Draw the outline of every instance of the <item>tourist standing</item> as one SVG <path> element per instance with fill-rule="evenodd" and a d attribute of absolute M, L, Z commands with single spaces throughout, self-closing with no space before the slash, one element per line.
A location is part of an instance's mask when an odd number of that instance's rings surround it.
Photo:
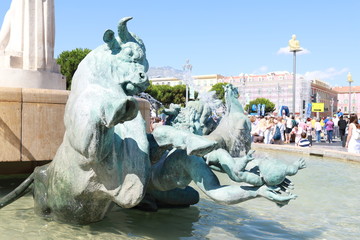
<path fill-rule="evenodd" d="M 345 147 L 346 141 L 345 137 L 345 133 L 347 125 L 346 119 L 345 121 L 343 118 L 343 116 L 341 116 L 340 115 L 338 124 L 339 128 L 339 134 L 342 144 L 343 147 Z"/>
<path fill-rule="evenodd" d="M 311 124 L 313 129 L 315 129 L 315 127 L 316 119 L 314 118 L 312 119 L 311 120 Z"/>
<path fill-rule="evenodd" d="M 358 122 L 358 118 L 356 114 L 350 116 L 350 121 L 349 126 L 347 139 L 346 144 L 346 148 L 348 148 L 348 152 L 351 153 L 360 153 L 360 125 Z"/>
<path fill-rule="evenodd" d="M 284 131 L 283 132 L 284 140 L 283 138 L 283 143 L 285 143 L 286 139 L 286 118 L 288 117 L 284 116 L 282 118 L 282 123 Z"/>
<path fill-rule="evenodd" d="M 266 127 L 264 133 L 264 143 L 266 144 L 270 144 L 271 142 L 271 140 L 275 130 L 275 126 L 274 119 L 272 117 L 268 117 L 268 119 L 266 121 Z"/>
<path fill-rule="evenodd" d="M 301 129 L 305 131 L 307 127 L 306 123 L 304 121 L 300 120 L 297 125 L 299 126 L 297 127 L 303 128 Z"/>
<path fill-rule="evenodd" d="M 284 143 L 290 144 L 288 143 L 290 143 L 291 135 L 292 134 L 290 134 L 294 126 L 294 117 L 293 115 L 289 117 L 287 117 L 286 122 L 286 128 L 285 135 L 286 139 Z"/>
<path fill-rule="evenodd" d="M 281 124 L 282 126 L 281 119 L 279 123 L 278 119 L 280 118 L 274 118 L 274 130 L 272 136 L 272 140 L 271 140 L 273 144 L 282 144 L 283 140 L 282 141 L 283 137 L 282 131 L 283 132 L 281 129 Z"/>
<path fill-rule="evenodd" d="M 312 137 L 313 130 L 311 122 L 311 119 L 309 118 L 307 118 L 306 126 L 308 127 L 306 127 L 307 139 L 309 140 L 310 144 L 310 146 L 312 146 L 312 142 L 313 136 Z"/>
<path fill-rule="evenodd" d="M 337 112 L 337 116 L 340 118 L 342 115 L 343 117 L 343 114 L 340 108 Z"/>
<path fill-rule="evenodd" d="M 253 142 L 256 143 L 263 143 L 264 141 L 264 132 L 266 128 L 266 121 L 263 117 L 258 123 L 256 126 L 256 127 L 251 133 L 253 137 Z"/>
<path fill-rule="evenodd" d="M 297 126 L 293 126 L 295 127 L 293 128 L 290 134 L 293 135 L 295 135 L 295 146 L 298 146 L 299 142 L 300 138 L 301 140 L 301 135 L 303 132 L 302 128 Z"/>
<path fill-rule="evenodd" d="M 327 140 L 329 143 L 333 143 L 333 139 L 332 139 L 334 127 L 334 121 L 333 123 L 332 118 L 328 118 L 328 119 L 325 124 L 325 128 L 327 133 Z"/>
<path fill-rule="evenodd" d="M 284 143 L 285 139 L 285 125 L 282 117 L 278 117 L 277 119 L 278 123 L 276 125 L 280 128 L 281 136 L 281 144 Z"/>
<path fill-rule="evenodd" d="M 316 140 L 317 143 L 321 142 L 321 135 L 322 127 L 319 119 L 317 119 L 315 124 Z"/>
<path fill-rule="evenodd" d="M 254 132 L 252 131 L 256 129 L 257 122 L 258 124 L 256 117 L 252 115 L 251 117 L 250 115 L 250 119 L 249 117 L 251 124 L 251 132 Z M 253 143 L 254 138 L 253 140 L 253 134 L 251 134 L 251 139 Z"/>

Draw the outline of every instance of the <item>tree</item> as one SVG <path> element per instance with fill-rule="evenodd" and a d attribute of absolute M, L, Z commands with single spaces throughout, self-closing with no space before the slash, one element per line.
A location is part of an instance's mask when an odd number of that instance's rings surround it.
<path fill-rule="evenodd" d="M 87 54 L 91 52 L 91 51 L 92 50 L 88 49 L 77 48 L 71 51 L 64 51 L 58 56 L 57 61 L 61 68 L 61 74 L 63 74 L 66 78 L 66 86 L 69 91 L 70 89 L 73 76 L 80 62 L 85 58 Z"/>
<path fill-rule="evenodd" d="M 173 93 L 174 97 L 173 99 L 173 103 L 178 104 L 180 104 L 185 105 L 186 99 L 186 85 L 177 85 L 173 87 Z"/>
<path fill-rule="evenodd" d="M 265 113 L 272 112 L 275 110 L 275 104 L 270 101 L 269 99 L 263 98 L 257 98 L 257 99 L 250 101 L 250 103 L 246 105 L 245 110 L 249 112 L 249 113 L 253 112 L 251 110 L 251 106 L 254 105 L 258 106 L 258 104 L 265 104 Z M 250 109 L 250 111 L 248 110 Z"/>
<path fill-rule="evenodd" d="M 216 92 L 216 96 L 217 98 L 222 100 L 223 103 L 225 103 L 224 92 L 224 86 L 228 84 L 229 83 L 216 83 L 218 84 L 214 84 L 210 90 L 210 91 L 214 91 Z"/>
<path fill-rule="evenodd" d="M 184 85 L 177 85 L 172 87 L 168 85 L 156 85 L 150 84 L 150 86 L 144 91 L 147 93 L 157 100 L 161 102 L 165 107 L 167 107 L 172 103 L 179 104 L 183 106 L 185 106 L 186 96 L 186 86 Z M 195 92 L 195 99 L 198 95 L 197 91 Z"/>

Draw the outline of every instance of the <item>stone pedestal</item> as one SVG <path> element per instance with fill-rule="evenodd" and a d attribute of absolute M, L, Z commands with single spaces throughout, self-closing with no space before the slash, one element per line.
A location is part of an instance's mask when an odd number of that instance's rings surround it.
<path fill-rule="evenodd" d="M 56 89 L 61 90 L 66 90 L 66 80 L 64 76 L 58 73 L 51 72 L 38 70 L 39 71 L 28 70 L 13 68 L 0 68 L 0 87 L 28 88 Z M 16 59 L 13 60 L 16 61 Z"/>
<path fill-rule="evenodd" d="M 43 89 L 21 88 L 10 88 L 0 87 L 0 174 L 30 173 L 34 167 L 47 163 L 52 160 L 56 152 L 62 141 L 65 130 L 63 117 L 64 118 L 65 107 L 70 91 L 62 90 Z M 147 132 L 150 132 L 150 106 L 149 102 L 143 99 L 138 99 L 139 109 L 146 122 L 146 126 Z"/>

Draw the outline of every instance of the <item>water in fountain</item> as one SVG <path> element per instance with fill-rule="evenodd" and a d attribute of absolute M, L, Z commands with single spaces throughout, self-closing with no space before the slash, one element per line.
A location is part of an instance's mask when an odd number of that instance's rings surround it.
<path fill-rule="evenodd" d="M 205 92 L 200 92 L 198 96 L 198 99 L 208 105 L 211 109 L 214 115 L 218 115 L 222 116 L 224 112 L 225 106 L 220 99 L 217 99 L 216 96 L 215 91 L 208 91 L 210 92 L 203 91 Z"/>
<path fill-rule="evenodd" d="M 291 178 L 296 183 L 294 192 L 300 197 L 283 208 L 279 208 L 274 204 L 264 199 L 258 199 L 231 206 L 221 205 L 210 200 L 199 191 L 202 197 L 199 203 L 189 208 L 179 209 L 162 209 L 157 212 L 144 212 L 137 210 L 116 208 L 111 211 L 103 221 L 84 226 L 73 226 L 43 219 L 34 214 L 32 196 L 28 195 L 7 206 L 0 211 L 0 239 L 98 239 L 207 239 L 325 239 L 329 240 L 334 239 L 350 240 L 357 239 L 360 234 L 360 208 L 358 197 L 360 190 L 360 165 L 333 159 L 325 159 L 311 156 L 306 158 L 307 168 Z M 269 151 L 265 154 L 286 162 L 291 162 L 303 155 L 285 153 Z M 1 180 L 0 197 L 19 184 L 13 180 L 5 181 Z M 237 184 L 230 181 L 226 175 L 216 173 L 222 184 Z M 260 157 L 266 153 L 256 153 L 255 157 Z"/>

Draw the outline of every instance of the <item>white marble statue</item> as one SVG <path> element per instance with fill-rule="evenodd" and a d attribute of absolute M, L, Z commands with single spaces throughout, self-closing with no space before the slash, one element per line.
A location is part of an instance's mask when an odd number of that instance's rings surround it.
<path fill-rule="evenodd" d="M 59 73 L 60 69 L 54 58 L 55 26 L 54 0 L 12 0 L 10 7 L 5 16 L 0 32 L 0 87 L 42 88 L 51 89 L 66 89 L 65 78 Z"/>
<path fill-rule="evenodd" d="M 0 55 L 20 57 L 22 60 L 22 66 L 18 66 L 16 67 L 31 70 L 52 70 L 54 66 L 54 43 L 55 35 L 54 0 L 13 0 L 9 9 L 5 16 L 3 24 L 0 33 Z"/>

